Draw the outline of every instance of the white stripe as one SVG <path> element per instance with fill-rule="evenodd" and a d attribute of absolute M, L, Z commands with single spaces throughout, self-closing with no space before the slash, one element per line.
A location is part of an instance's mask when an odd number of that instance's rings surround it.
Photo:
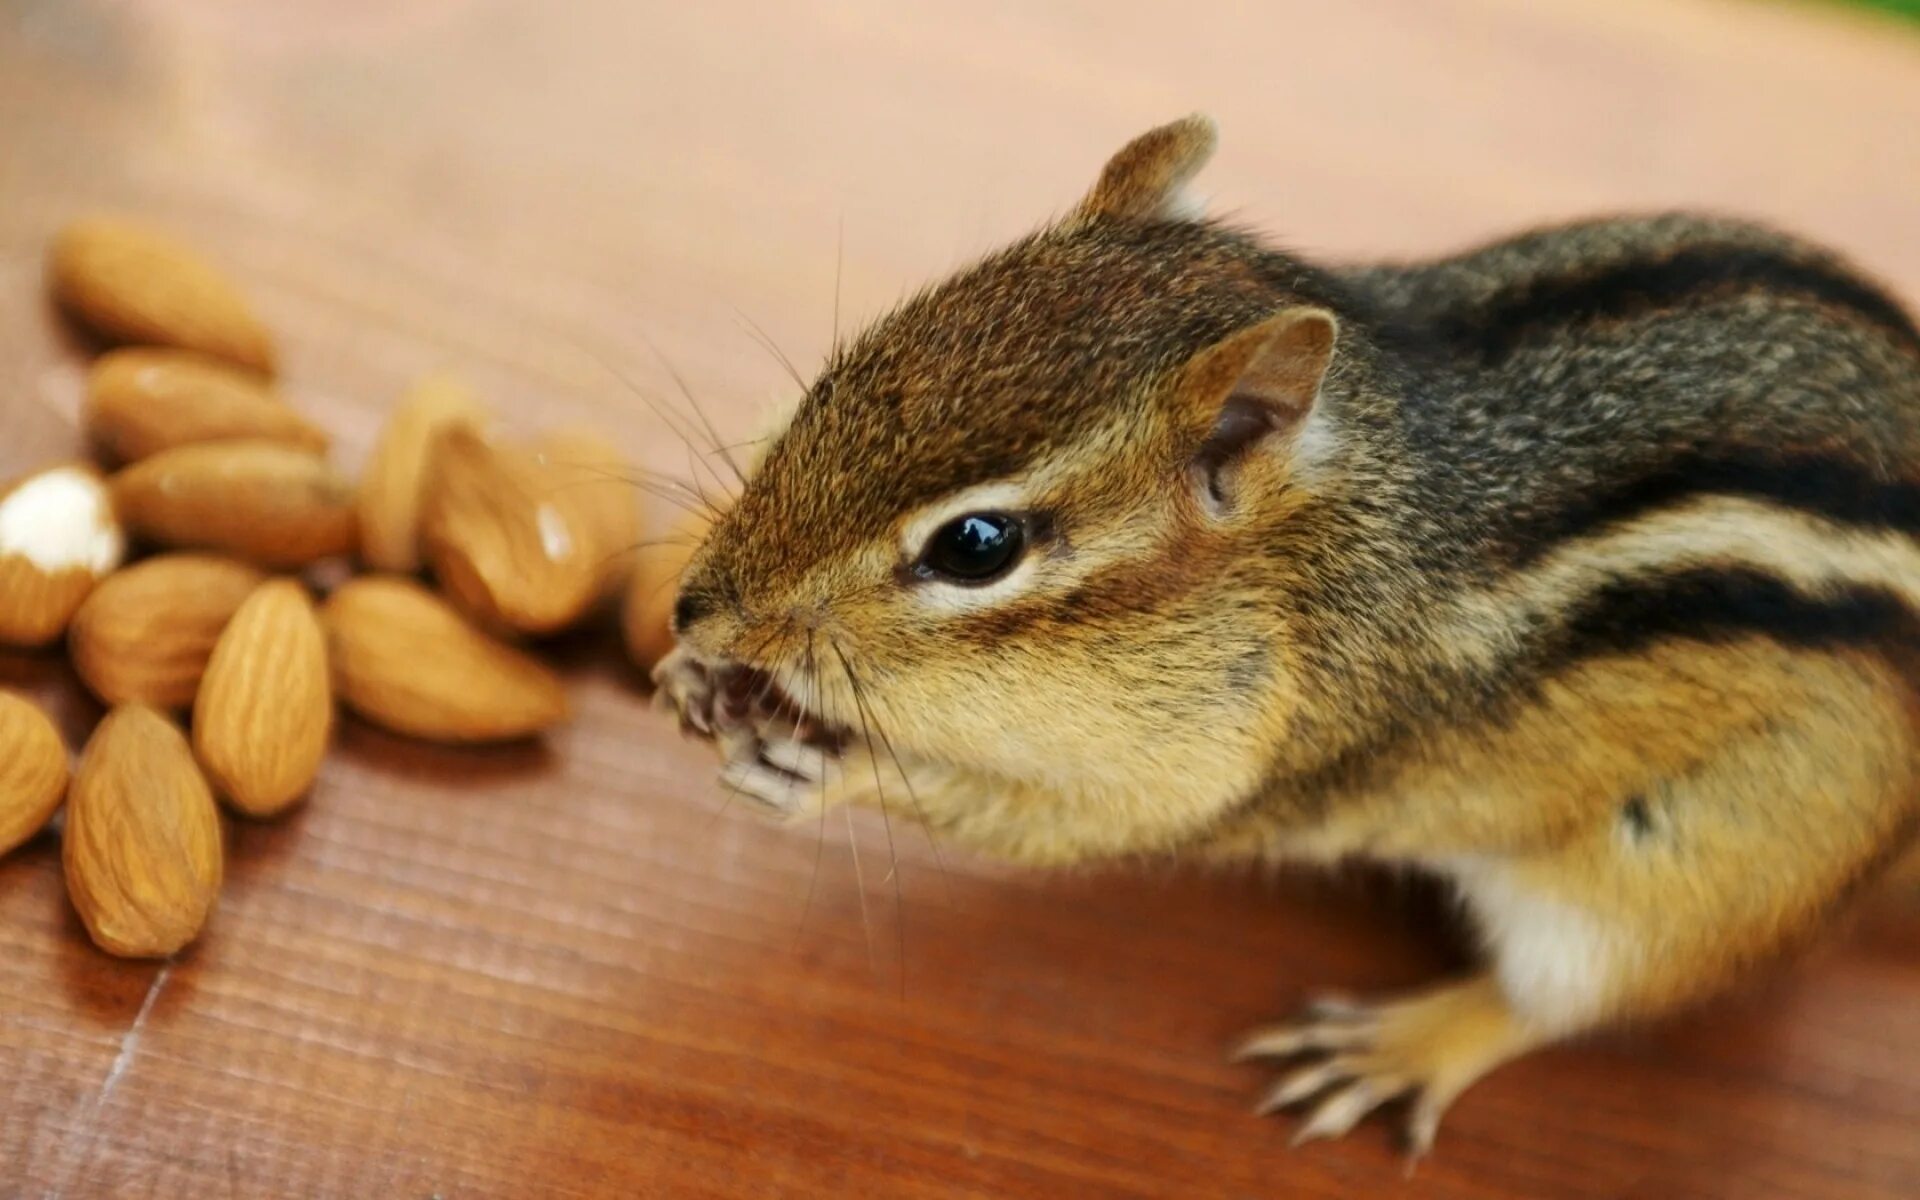
<path fill-rule="evenodd" d="M 1775 577 L 1814 598 L 1849 585 L 1882 588 L 1920 611 L 1920 544 L 1898 532 L 1862 530 L 1753 499 L 1704 495 L 1686 505 L 1654 513 L 1626 527 L 1557 546 L 1538 565 L 1494 587 L 1457 598 L 1450 623 L 1458 636 L 1455 652 L 1492 661 L 1518 634 L 1527 613 L 1564 613 L 1594 591 L 1625 578 L 1650 577 L 1688 568 L 1749 569 Z"/>

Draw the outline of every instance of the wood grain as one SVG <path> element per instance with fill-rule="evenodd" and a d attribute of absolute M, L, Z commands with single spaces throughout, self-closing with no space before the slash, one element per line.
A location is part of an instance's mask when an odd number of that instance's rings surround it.
<path fill-rule="evenodd" d="M 723 806 L 705 756 L 650 713 L 607 636 L 594 632 L 559 645 L 581 716 L 543 746 L 465 753 L 411 746 L 348 720 L 311 803 L 284 823 L 234 827 L 228 887 L 208 937 L 171 965 L 118 963 L 92 951 L 64 899 L 52 836 L 0 862 L 0 1195 L 27 1197 L 1128 1196 L 1897 1196 L 1920 1192 L 1920 901 L 1883 894 L 1807 961 L 1678 1023 L 1531 1056 L 1469 1092 L 1411 1185 L 1378 1124 L 1344 1141 L 1289 1153 L 1283 1126 L 1246 1114 L 1261 1076 L 1220 1061 L 1227 1040 L 1314 989 L 1419 982 L 1450 963 L 1431 905 L 1394 891 L 1146 870 L 1043 879 L 932 851 L 919 833 L 878 823 L 847 829 L 775 831 Z M 751 320 L 805 367 L 842 325 L 1075 199 L 1107 151 L 1146 125 L 1200 107 L 1222 120 L 1224 152 L 1204 182 L 1218 206 L 1317 254 L 1411 254 L 1578 211 L 1688 204 L 1753 212 L 1833 241 L 1920 296 L 1920 42 L 1906 27 L 1836 8 L 1717 0 L 1393 0 L 1376 4 L 620 3 L 11 0 L 0 4 L 0 475 L 71 453 L 84 347 L 46 309 L 39 276 L 47 234 L 75 212 L 114 208 L 162 222 L 232 265 L 284 342 L 288 387 L 357 464 L 394 397 L 422 370 L 452 365 L 525 428 L 582 421 L 605 429 L 655 469 L 686 472 L 687 454 L 642 399 L 672 397 L 663 354 L 731 432 L 789 384 L 747 330 Z M 96 717 L 57 657 L 0 656 L 0 682 L 49 699 L 76 740 Z"/>

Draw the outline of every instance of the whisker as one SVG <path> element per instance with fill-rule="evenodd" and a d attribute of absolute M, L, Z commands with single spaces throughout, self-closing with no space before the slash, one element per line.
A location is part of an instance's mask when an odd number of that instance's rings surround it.
<path fill-rule="evenodd" d="M 683 376 L 656 343 L 643 332 L 642 337 L 685 399 L 688 406 L 707 433 L 713 445 L 713 452 L 718 454 L 732 471 L 740 484 L 746 484 L 746 474 L 729 453 L 729 447 L 723 444 L 717 429 L 697 400 Z"/>
<path fill-rule="evenodd" d="M 877 974 L 878 970 L 872 935 L 872 925 L 864 883 L 864 875 L 859 858 L 856 833 L 852 818 L 852 805 L 844 805 L 843 810 L 845 817 L 850 848 L 856 876 L 856 884 L 870 973 Z M 829 638 L 829 646 L 833 648 L 834 644 Z"/>
<path fill-rule="evenodd" d="M 803 394 L 808 390 L 808 384 L 791 360 L 765 331 L 744 312 L 736 306 L 729 305 L 737 317 L 748 326 L 752 334 L 762 347 L 772 356 Z"/>
<path fill-rule="evenodd" d="M 813 903 L 824 854 L 827 803 L 823 778 L 821 789 L 820 817 L 814 864 L 795 937 L 795 952 L 799 950 Z M 810 686 L 811 699 L 807 707 L 815 708 L 823 685 L 818 673 L 816 650 L 817 629 L 809 628 L 807 638 L 806 665 Z"/>
<path fill-rule="evenodd" d="M 877 974 L 877 965 L 872 936 L 872 928 L 864 884 L 864 877 L 859 858 L 856 836 L 850 806 L 843 807 L 856 879 L 856 884 L 870 973 Z"/>
<path fill-rule="evenodd" d="M 890 813 L 881 782 L 881 773 L 862 690 L 850 661 L 835 641 L 829 636 L 828 643 L 845 673 L 860 721 L 872 770 L 890 857 L 888 880 L 892 883 L 896 912 L 896 926 L 898 946 L 900 996 L 905 999 L 905 923 L 898 858 L 891 830 Z"/>
<path fill-rule="evenodd" d="M 794 784 L 798 777 L 790 772 L 782 791 L 782 808 L 790 810 Z M 775 672 L 769 671 L 766 685 L 762 690 L 760 699 L 764 699 L 772 690 L 778 681 Z M 794 702 L 791 689 L 783 689 L 783 696 L 790 704 Z M 801 701 L 799 705 L 800 713 L 807 711 L 808 701 Z M 821 798 L 824 808 L 824 778 L 820 784 L 823 794 Z M 797 713 L 794 718 L 797 725 L 801 718 Z M 785 659 L 784 649 L 777 657 Z M 755 705 L 760 701 L 754 700 Z"/>
<path fill-rule="evenodd" d="M 716 481 L 725 484 L 710 462 L 706 462 L 694 439 L 682 425 L 685 418 L 661 402 L 656 400 L 631 377 L 622 367 L 588 343 L 579 340 L 578 348 L 595 361 L 602 369 L 619 381 L 651 410 L 687 448 L 696 461 L 703 462 Z"/>
<path fill-rule="evenodd" d="M 869 709 L 873 730 L 880 739 L 909 795 L 910 802 L 935 858 L 943 883 L 943 889 L 949 910 L 954 907 L 951 873 L 945 861 L 941 844 L 934 827 L 912 784 L 911 779 L 881 722 L 877 710 Z M 856 689 L 856 698 L 861 694 Z"/>
<path fill-rule="evenodd" d="M 718 520 L 720 515 L 707 508 L 680 480 L 670 480 L 671 484 L 686 491 L 684 495 L 663 483 L 656 483 L 651 481 L 612 477 L 601 481 L 582 481 L 560 486 L 569 487 L 617 481 L 633 488 L 637 491 L 656 498 L 690 515 L 703 517 L 710 523 Z M 549 490 L 549 495 L 556 493 L 560 488 Z"/>
<path fill-rule="evenodd" d="M 577 479 L 555 484 L 549 493 L 571 488 L 619 482 L 686 508 L 688 502 L 703 501 L 701 495 L 683 479 L 663 472 L 651 471 L 637 466 L 617 469 L 598 463 L 546 459 L 547 465 L 589 474 L 594 478 Z M 678 489 L 684 496 L 678 497 L 668 489 Z"/>
<path fill-rule="evenodd" d="M 830 358 L 836 351 L 839 343 L 842 284 L 844 261 L 844 241 L 845 223 L 843 214 L 838 218 L 836 242 L 836 258 L 832 315 L 832 329 L 829 354 Z"/>
<path fill-rule="evenodd" d="M 631 552 L 669 547 L 676 547 L 684 549 L 695 548 L 700 544 L 701 539 L 690 534 L 676 533 L 631 543 L 616 552 L 622 554 Z"/>
<path fill-rule="evenodd" d="M 663 548 L 669 546 L 688 548 L 698 544 L 685 539 L 675 537 L 641 541 L 605 553 L 596 565 L 596 570 L 601 570 L 630 554 L 636 554 L 645 550 Z"/>
<path fill-rule="evenodd" d="M 693 486 L 711 521 L 716 522 L 721 518 L 723 511 L 720 507 L 716 506 L 706 494 L 699 482 L 697 468 L 692 475 Z M 694 448 L 689 443 L 686 447 L 690 466 L 697 460 Z"/>

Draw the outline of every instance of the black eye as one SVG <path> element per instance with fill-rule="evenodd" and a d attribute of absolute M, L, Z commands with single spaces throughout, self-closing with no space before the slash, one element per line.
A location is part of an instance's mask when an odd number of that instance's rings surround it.
<path fill-rule="evenodd" d="M 963 583 L 985 583 L 1003 574 L 1017 562 L 1024 547 L 1025 538 L 1022 523 L 1012 516 L 995 513 L 975 513 L 959 517 L 940 527 L 929 539 L 916 570 L 922 578 L 942 578 Z"/>

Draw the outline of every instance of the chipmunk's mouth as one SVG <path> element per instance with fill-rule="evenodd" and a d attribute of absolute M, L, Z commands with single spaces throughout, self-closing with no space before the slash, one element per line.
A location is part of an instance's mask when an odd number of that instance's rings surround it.
<path fill-rule="evenodd" d="M 683 730 L 723 743 L 743 731 L 761 740 L 789 741 L 837 754 L 852 740 L 854 731 L 834 724 L 796 700 L 770 672 L 745 664 L 723 662 L 692 662 L 681 668 L 698 673 L 704 686 L 682 687 L 678 707 Z"/>

